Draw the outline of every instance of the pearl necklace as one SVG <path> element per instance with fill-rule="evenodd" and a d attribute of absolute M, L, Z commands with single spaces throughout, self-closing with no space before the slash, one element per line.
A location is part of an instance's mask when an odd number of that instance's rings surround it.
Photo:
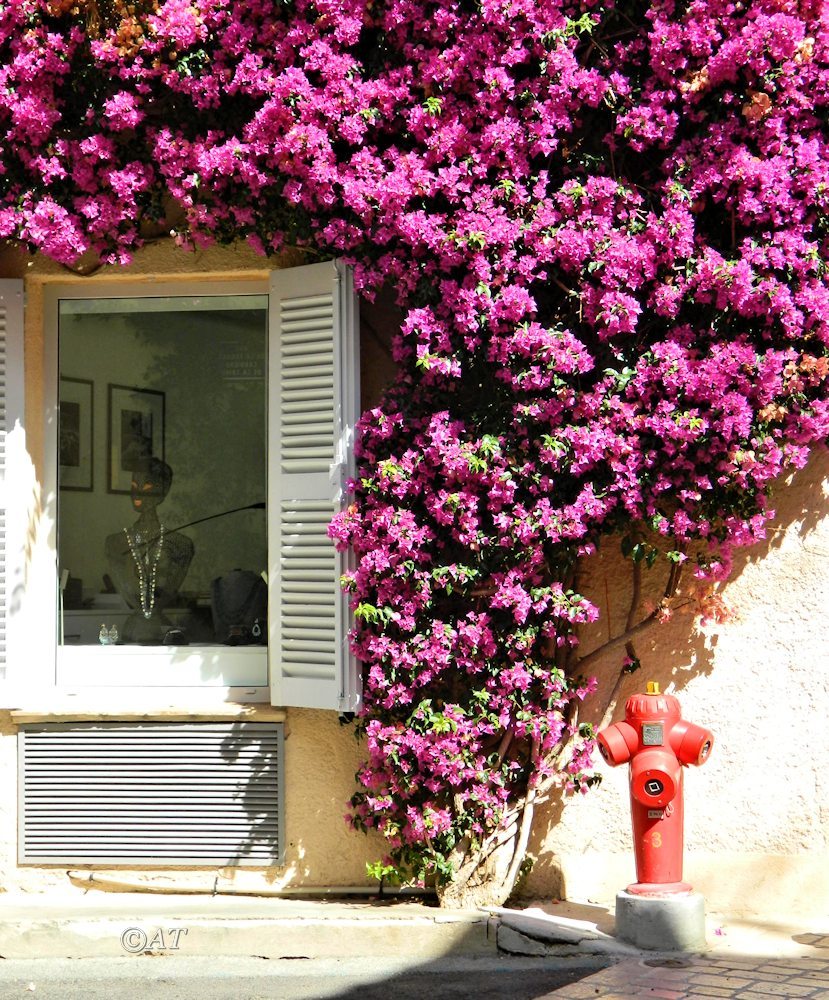
<path fill-rule="evenodd" d="M 148 542 L 143 560 L 136 550 L 134 542 L 126 527 L 124 531 L 127 541 L 137 572 L 139 587 L 139 600 L 142 613 L 146 620 L 152 617 L 155 601 L 155 590 L 157 571 L 164 541 L 165 528 L 160 524 L 159 539 L 151 566 L 151 543 Z M 142 536 L 136 533 L 136 541 L 140 541 Z"/>

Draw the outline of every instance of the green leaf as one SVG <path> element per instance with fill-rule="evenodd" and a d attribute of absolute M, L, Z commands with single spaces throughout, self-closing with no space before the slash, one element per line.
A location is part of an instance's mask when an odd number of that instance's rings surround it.
<path fill-rule="evenodd" d="M 396 866 L 387 864 L 380 860 L 372 862 L 366 862 L 365 868 L 367 877 L 375 879 L 379 882 L 382 882 L 397 874 Z"/>
<path fill-rule="evenodd" d="M 485 434 L 482 438 L 478 449 L 484 454 L 491 456 L 496 454 L 499 450 L 500 446 L 498 438 L 489 434 Z"/>

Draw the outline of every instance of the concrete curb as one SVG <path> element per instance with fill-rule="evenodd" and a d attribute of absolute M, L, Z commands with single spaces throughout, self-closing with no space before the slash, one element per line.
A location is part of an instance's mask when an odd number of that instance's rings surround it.
<path fill-rule="evenodd" d="M 600 930 L 592 922 L 550 914 L 540 909 L 513 910 L 497 907 L 489 910 L 493 918 L 497 920 L 496 942 L 500 950 L 516 955 L 553 957 L 587 953 L 619 958 L 641 955 L 640 949 L 620 941 L 610 934 Z"/>
<path fill-rule="evenodd" d="M 449 958 L 494 958 L 503 955 L 573 960 L 593 956 L 615 962 L 626 959 L 644 960 L 655 955 L 616 939 L 610 909 L 596 904 L 538 902 L 518 910 L 499 907 L 478 911 L 449 911 L 409 900 L 367 901 L 164 894 L 54 891 L 34 894 L 0 894 L 0 958 L 107 958 L 137 955 L 202 956 L 329 959 L 392 958 L 415 962 Z M 714 915 L 709 920 L 706 955 L 711 958 L 735 955 L 810 955 L 814 927 L 763 926 L 751 920 L 741 923 Z"/>
<path fill-rule="evenodd" d="M 447 911 L 412 903 L 342 903 L 165 896 L 159 897 L 108 894 L 99 898 L 79 897 L 71 900 L 0 897 L 0 955 L 4 958 L 79 958 L 128 956 L 138 954 L 238 956 L 271 958 L 304 958 L 407 957 L 418 961 L 450 956 L 492 956 L 497 954 L 496 927 L 492 918 L 483 912 Z"/>

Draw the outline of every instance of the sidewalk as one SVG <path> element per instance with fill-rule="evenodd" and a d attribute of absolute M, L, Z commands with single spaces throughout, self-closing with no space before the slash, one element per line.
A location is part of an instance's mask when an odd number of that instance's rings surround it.
<path fill-rule="evenodd" d="M 407 956 L 413 961 L 426 961 L 442 955 L 492 955 L 497 953 L 493 918 L 484 912 L 446 911 L 411 901 L 354 901 L 219 895 L 174 895 L 142 893 L 118 893 L 76 890 L 62 893 L 14 894 L 0 895 L 0 958 L 108 958 L 140 954 L 282 958 L 352 958 L 356 956 Z"/>
<path fill-rule="evenodd" d="M 658 956 L 625 961 L 556 991 L 549 996 L 557 1000 L 603 1000 L 651 997 L 657 1000 L 684 1000 L 688 998 L 733 998 L 737 1000 L 779 1000 L 783 998 L 808 998 L 812 1000 L 829 1000 L 829 947 L 813 949 L 815 957 L 766 958 L 758 956 L 733 957 L 721 956 L 715 952 L 704 956 Z"/>
<path fill-rule="evenodd" d="M 529 905 L 519 910 L 496 908 L 490 912 L 498 918 L 501 949 L 517 953 L 545 955 L 544 945 L 561 948 L 565 941 L 582 950 L 604 954 L 616 959 L 659 954 L 638 949 L 617 940 L 614 935 L 615 918 L 611 906 L 564 901 Z M 748 917 L 737 919 L 709 912 L 706 918 L 706 957 L 726 960 L 748 958 L 800 959 L 829 960 L 829 901 L 827 901 L 827 916 L 822 926 L 773 924 Z M 528 950 L 522 950 L 522 943 L 526 944 Z"/>
<path fill-rule="evenodd" d="M 655 1000 L 680 1000 L 697 997 L 767 1000 L 783 997 L 829 1000 L 829 918 L 824 928 L 773 926 L 750 921 L 726 921 L 714 914 L 707 919 L 708 950 L 694 955 L 642 952 L 613 937 L 613 914 L 608 908 L 587 903 L 563 902 L 481 912 L 447 911 L 415 901 L 296 899 L 214 895 L 160 895 L 73 890 L 61 893 L 0 895 L 0 957 L 7 959 L 56 958 L 123 958 L 149 954 L 172 958 L 208 956 L 358 960 L 361 956 L 396 958 L 402 965 L 424 968 L 450 959 L 483 960 L 516 956 L 545 963 L 608 965 L 601 971 L 588 971 L 579 981 L 547 995 L 556 1000 L 574 1000 L 651 997 Z"/>
<path fill-rule="evenodd" d="M 602 951 L 616 959 L 613 965 L 551 993 L 548 1000 L 617 1000 L 649 997 L 658 1000 L 684 1000 L 692 998 L 733 998 L 737 1000 L 779 1000 L 783 998 L 806 998 L 810 1000 L 829 1000 L 829 917 L 823 931 L 782 925 L 770 925 L 754 921 L 724 921 L 715 914 L 707 919 L 708 950 L 700 954 L 668 954 L 628 950 L 612 937 L 613 916 L 605 908 L 567 903 L 528 908 L 511 916 L 501 914 L 507 926 L 539 938 L 547 921 L 552 936 L 556 925 L 585 935 L 578 943 L 579 947 Z"/>

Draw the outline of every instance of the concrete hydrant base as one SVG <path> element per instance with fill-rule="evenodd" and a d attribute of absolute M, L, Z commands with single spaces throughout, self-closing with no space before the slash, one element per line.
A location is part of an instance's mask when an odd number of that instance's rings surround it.
<path fill-rule="evenodd" d="M 698 951 L 705 948 L 705 910 L 704 897 L 699 893 L 693 892 L 661 897 L 635 895 L 621 890 L 616 897 L 616 937 L 641 949 L 664 951 Z"/>

